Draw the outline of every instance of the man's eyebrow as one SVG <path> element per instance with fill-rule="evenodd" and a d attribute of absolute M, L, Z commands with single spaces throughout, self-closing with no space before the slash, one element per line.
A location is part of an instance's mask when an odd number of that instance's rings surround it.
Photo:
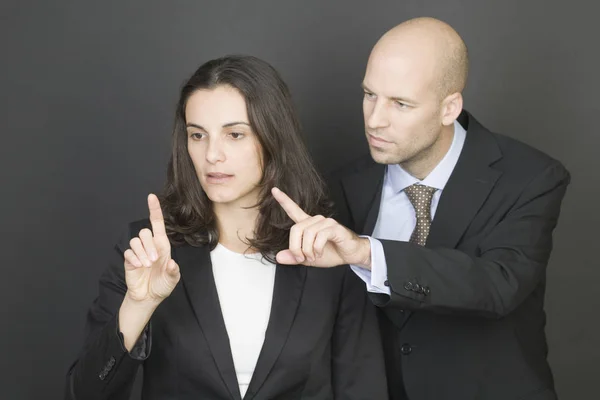
<path fill-rule="evenodd" d="M 415 100 L 409 98 L 396 96 L 396 97 L 389 98 L 393 101 L 402 102 L 400 103 L 418 104 Z M 364 82 L 361 85 L 362 89 L 370 93 L 374 93 L 373 92 Z"/>
<path fill-rule="evenodd" d="M 364 82 L 362 83 L 361 84 L 361 88 L 366 91 L 371 92 L 373 91 L 371 90 L 370 90 Z"/>
<path fill-rule="evenodd" d="M 409 98 L 397 97 L 392 97 L 391 100 L 403 103 L 417 104 L 417 102 Z"/>

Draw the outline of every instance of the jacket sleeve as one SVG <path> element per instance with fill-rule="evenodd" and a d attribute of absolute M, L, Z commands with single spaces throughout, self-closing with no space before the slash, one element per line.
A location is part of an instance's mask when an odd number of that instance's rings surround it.
<path fill-rule="evenodd" d="M 439 248 L 432 249 L 405 242 L 381 240 L 384 250 L 391 296 L 375 294 L 369 294 L 377 306 L 413 310 L 425 310 L 438 313 L 475 315 L 492 318 L 500 318 L 507 315 L 523 302 L 545 277 L 545 272 L 552 248 L 552 235 L 560 213 L 561 204 L 570 180 L 569 172 L 559 163 L 553 163 L 534 178 L 526 187 L 510 210 L 479 244 L 478 257 L 473 257 L 455 249 Z"/>
<path fill-rule="evenodd" d="M 123 337 L 118 328 L 118 311 L 126 293 L 126 285 L 124 277 L 124 252 L 129 246 L 129 241 L 132 236 L 130 232 L 121 238 L 113 250 L 108 267 L 102 275 L 99 284 L 99 293 L 89 310 L 87 316 L 85 334 L 85 344 L 83 350 L 68 371 L 65 393 L 66 400 L 94 400 L 98 399 L 125 400 L 129 398 L 138 368 L 149 355 L 151 346 L 151 327 L 147 326 L 131 352 L 127 351 L 124 345 Z"/>
<path fill-rule="evenodd" d="M 345 270 L 340 301 L 335 323 L 332 348 L 332 366 L 334 393 L 334 398 L 342 400 L 379 400 L 388 399 L 387 384 L 382 347 L 375 307 L 368 298 L 362 282 L 347 266 Z"/>

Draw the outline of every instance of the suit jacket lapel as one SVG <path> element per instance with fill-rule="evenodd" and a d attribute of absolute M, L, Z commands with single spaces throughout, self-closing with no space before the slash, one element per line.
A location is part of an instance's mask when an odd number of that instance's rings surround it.
<path fill-rule="evenodd" d="M 458 121 L 467 131 L 465 143 L 458 162 L 442 193 L 426 244 L 428 248 L 442 247 L 451 248 L 455 247 L 491 191 L 501 174 L 499 170 L 494 169 L 490 166 L 502 156 L 500 149 L 489 131 L 477 121 L 465 110 L 459 117 Z M 372 235 L 376 223 L 380 206 L 385 167 L 374 162 L 359 171 L 344 178 L 343 183 L 351 212 L 355 224 L 354 229 L 364 228 L 361 233 Z M 412 313 L 407 310 L 401 314 L 387 308 L 382 310 L 394 324 L 400 329 L 405 325 Z"/>
<path fill-rule="evenodd" d="M 489 166 L 501 157 L 501 152 L 491 134 L 465 111 L 459 117 L 459 121 L 467 131 L 465 142 L 459 159 L 441 195 L 425 247 L 430 248 L 442 247 L 449 248 L 455 248 L 464 233 L 488 196 L 501 174 L 499 170 L 494 169 Z M 385 309 L 385 313 L 388 317 L 401 330 L 412 315 L 412 311 L 407 310 L 401 314 Z"/>
<path fill-rule="evenodd" d="M 371 161 L 366 168 L 362 170 L 343 178 L 342 183 L 349 206 L 354 224 L 351 229 L 356 230 L 358 234 L 372 235 L 377 219 L 379 211 L 385 170 L 385 166 Z"/>
<path fill-rule="evenodd" d="M 362 233 L 368 235 L 372 235 L 377 221 L 380 207 L 385 171 L 385 166 L 377 164 L 374 161 L 366 168 L 345 178 L 343 182 L 352 216 L 357 229 L 362 227 L 362 231 L 357 233 Z M 383 307 L 382 312 L 400 329 L 406 322 L 410 314 L 409 310 L 399 314 L 396 310 L 391 310 Z M 388 295 L 370 293 L 369 296 L 375 304 L 386 301 L 380 297 Z"/>
<path fill-rule="evenodd" d="M 500 175 L 500 171 L 490 166 L 502 157 L 501 151 L 489 131 L 467 112 L 463 111 L 458 120 L 467 131 L 465 143 L 458 162 L 442 193 L 427 242 L 427 247 L 455 247 L 469 224 L 488 196 Z M 379 213 L 385 166 L 377 164 L 373 160 L 360 170 L 343 178 L 342 182 L 354 224 L 353 229 L 362 229 L 361 233 L 371 235 Z"/>
<path fill-rule="evenodd" d="M 493 136 L 470 115 L 464 111 L 459 121 L 467 130 L 466 140 L 458 162 L 443 191 L 431 226 L 426 246 L 430 248 L 439 247 L 455 248 L 457 244 L 473 219 L 487 198 L 501 174 L 500 171 L 491 167 L 494 162 L 501 158 L 502 154 Z"/>
<path fill-rule="evenodd" d="M 189 300 L 202 331 L 207 341 L 214 360 L 220 374 L 229 392 L 231 399 L 241 400 L 238 383 L 228 336 L 221 310 L 213 273 L 208 246 L 194 247 L 185 245 L 174 249 L 174 255 L 180 267 L 182 281 Z"/>
<path fill-rule="evenodd" d="M 264 383 L 278 358 L 286 342 L 291 329 L 300 303 L 307 274 L 307 267 L 299 266 L 285 266 L 277 265 L 271 311 L 263 345 L 252 377 L 246 393 L 245 398 L 252 399 L 258 392 Z"/>

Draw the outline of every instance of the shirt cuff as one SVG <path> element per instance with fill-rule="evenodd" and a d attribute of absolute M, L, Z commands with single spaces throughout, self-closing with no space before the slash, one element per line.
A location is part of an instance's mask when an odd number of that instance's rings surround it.
<path fill-rule="evenodd" d="M 143 361 L 148 358 L 150 352 L 151 344 L 151 328 L 149 323 L 145 327 L 137 341 L 129 353 L 125 347 L 123 334 L 119 330 L 119 325 L 118 314 L 117 312 L 116 319 L 117 335 L 119 339 L 122 349 L 134 360 Z"/>
<path fill-rule="evenodd" d="M 351 269 L 366 283 L 367 291 L 374 293 L 377 293 L 391 295 L 391 291 L 387 283 L 387 266 L 383 247 L 380 241 L 368 236 L 359 236 L 368 238 L 370 242 L 371 254 L 371 270 L 366 269 L 355 265 L 350 265 Z"/>

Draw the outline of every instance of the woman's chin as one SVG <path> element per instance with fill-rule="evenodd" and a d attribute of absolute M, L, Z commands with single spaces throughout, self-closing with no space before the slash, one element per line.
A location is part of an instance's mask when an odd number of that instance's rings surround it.
<path fill-rule="evenodd" d="M 251 207 L 255 206 L 257 201 L 258 201 L 259 191 L 258 187 L 248 189 L 244 188 L 236 189 L 229 187 L 209 187 L 203 188 L 209 200 L 214 204 L 220 204 L 224 205 L 229 204 L 236 204 L 243 205 L 247 207 Z"/>
<path fill-rule="evenodd" d="M 237 200 L 237 197 L 227 193 L 207 193 L 207 196 L 212 203 L 219 204 L 226 204 L 234 202 Z"/>

